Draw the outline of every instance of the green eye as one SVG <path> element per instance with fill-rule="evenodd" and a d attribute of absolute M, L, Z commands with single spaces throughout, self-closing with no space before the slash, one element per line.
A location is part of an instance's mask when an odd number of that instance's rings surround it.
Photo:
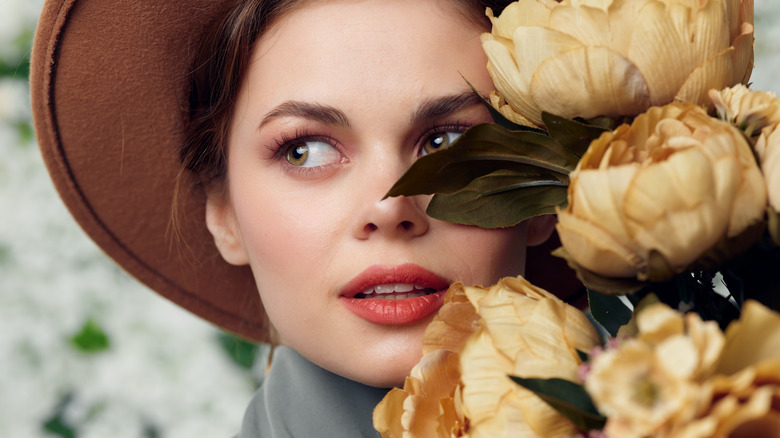
<path fill-rule="evenodd" d="M 341 153 L 333 146 L 327 142 L 316 140 L 309 140 L 307 141 L 299 141 L 288 146 L 285 155 L 285 160 L 292 165 L 298 167 L 316 167 L 323 166 L 340 162 L 342 158 Z"/>
<path fill-rule="evenodd" d="M 446 149 L 448 147 L 458 138 L 463 134 L 459 132 L 441 132 L 430 136 L 426 139 L 421 148 L 419 155 L 424 156 L 442 149 Z"/>

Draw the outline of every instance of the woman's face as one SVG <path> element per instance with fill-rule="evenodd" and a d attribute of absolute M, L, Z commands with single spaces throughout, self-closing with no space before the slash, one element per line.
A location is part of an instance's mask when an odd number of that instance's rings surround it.
<path fill-rule="evenodd" d="M 285 16 L 259 41 L 235 107 L 228 148 L 227 195 L 210 194 L 206 220 L 226 261 L 251 266 L 267 313 L 284 343 L 331 372 L 374 386 L 399 385 L 421 356 L 421 336 L 441 303 L 444 291 L 452 281 L 489 285 L 502 276 L 522 274 L 526 241 L 526 226 L 491 231 L 433 220 L 424 213 L 429 197 L 383 198 L 386 192 L 417 158 L 447 145 L 469 126 L 490 121 L 488 113 L 473 96 L 464 78 L 485 94 L 492 88 L 479 38 L 480 31 L 449 3 L 435 0 L 380 0 L 368 2 L 346 1 L 313 2 Z"/>

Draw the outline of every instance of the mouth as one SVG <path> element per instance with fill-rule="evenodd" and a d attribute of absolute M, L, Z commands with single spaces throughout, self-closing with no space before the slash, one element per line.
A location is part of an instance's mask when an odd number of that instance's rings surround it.
<path fill-rule="evenodd" d="M 397 266 L 372 266 L 357 276 L 345 286 L 340 298 L 345 307 L 358 316 L 372 323 L 387 325 L 400 325 L 413 323 L 426 319 L 438 310 L 443 303 L 445 293 L 451 282 L 425 269 L 413 264 L 406 264 Z"/>
<path fill-rule="evenodd" d="M 393 284 L 383 284 L 370 287 L 354 296 L 355 299 L 373 299 L 398 300 L 421 297 L 433 294 L 438 292 L 436 289 L 416 284 L 404 283 L 395 283 Z"/>

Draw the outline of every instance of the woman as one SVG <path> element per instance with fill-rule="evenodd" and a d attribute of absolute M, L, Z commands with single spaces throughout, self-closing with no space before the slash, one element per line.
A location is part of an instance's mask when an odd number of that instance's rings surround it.
<path fill-rule="evenodd" d="M 425 216 L 428 197 L 383 198 L 389 188 L 417 158 L 447 146 L 469 127 L 491 119 L 462 78 L 466 77 L 483 95 L 492 89 L 478 35 L 487 29 L 483 2 L 437 0 L 192 2 L 108 5 L 104 1 L 49 1 L 39 24 L 31 79 L 38 137 L 52 178 L 74 216 L 96 242 L 124 268 L 164 296 L 212 322 L 248 338 L 278 343 L 269 375 L 248 410 L 240 436 L 372 436 L 371 411 L 389 387 L 400 384 L 421 355 L 420 339 L 452 281 L 486 285 L 524 270 L 526 246 L 544 242 L 553 228 L 550 218 L 536 218 L 510 229 L 488 230 L 445 223 Z"/>

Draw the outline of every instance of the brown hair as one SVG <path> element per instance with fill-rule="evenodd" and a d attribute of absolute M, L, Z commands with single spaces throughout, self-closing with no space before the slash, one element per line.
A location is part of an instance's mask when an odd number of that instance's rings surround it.
<path fill-rule="evenodd" d="M 228 131 L 232 115 L 233 103 L 240 89 L 244 75 L 251 58 L 253 46 L 264 30 L 285 14 L 309 0 L 233 0 L 224 17 L 216 21 L 202 42 L 192 70 L 192 84 L 189 102 L 189 121 L 186 138 L 179 153 L 182 164 L 179 180 L 186 170 L 192 171 L 198 183 L 208 187 L 214 183 L 222 183 L 226 173 Z M 454 0 L 453 5 L 459 8 L 470 21 L 479 27 L 486 29 L 491 25 L 484 12 L 489 6 L 497 15 L 510 1 L 484 0 Z"/>

